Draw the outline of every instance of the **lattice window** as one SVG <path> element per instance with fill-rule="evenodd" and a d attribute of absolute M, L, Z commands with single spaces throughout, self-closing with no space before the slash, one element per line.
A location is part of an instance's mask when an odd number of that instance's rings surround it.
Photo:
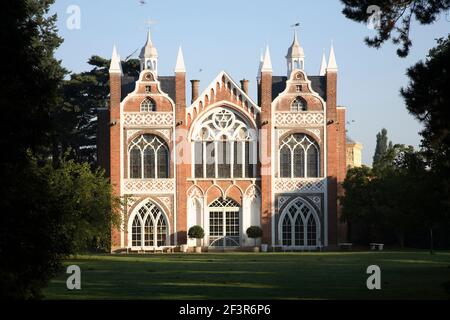
<path fill-rule="evenodd" d="M 291 111 L 294 112 L 298 112 L 307 111 L 307 105 L 306 101 L 302 98 L 300 97 L 298 97 L 292 102 L 291 107 Z"/>
<path fill-rule="evenodd" d="M 169 150 L 163 139 L 154 135 L 141 135 L 132 141 L 129 148 L 129 178 L 134 179 L 169 178 Z"/>
<path fill-rule="evenodd" d="M 140 111 L 143 112 L 152 112 L 156 110 L 156 106 L 154 102 L 151 98 L 147 97 L 141 102 Z"/>
<path fill-rule="evenodd" d="M 168 245 L 169 241 L 168 234 L 169 233 L 167 221 L 162 211 L 153 202 L 149 201 L 139 208 L 133 219 L 133 223 L 131 227 L 132 241 L 132 247 L 151 247 Z"/>
<path fill-rule="evenodd" d="M 228 198 L 227 199 L 219 198 L 209 205 L 209 240 L 210 246 L 217 247 L 235 247 L 240 245 L 240 211 L 239 204 L 233 200 Z"/>
<path fill-rule="evenodd" d="M 293 246 L 304 247 L 302 246 L 314 247 L 318 245 L 320 232 L 319 227 L 319 219 L 315 211 L 314 211 L 308 206 L 302 200 L 298 199 L 285 208 L 281 216 L 279 229 L 281 238 L 282 245 L 287 246 Z"/>
<path fill-rule="evenodd" d="M 195 130 L 193 136 L 193 150 L 195 151 L 194 176 L 197 178 L 252 178 L 256 176 L 257 153 L 257 136 L 256 131 L 251 129 L 247 122 L 227 108 L 216 108 Z"/>
<path fill-rule="evenodd" d="M 311 137 L 304 134 L 295 134 L 287 137 L 281 141 L 279 156 L 279 176 L 282 178 L 316 178 L 320 176 L 319 146 Z"/>

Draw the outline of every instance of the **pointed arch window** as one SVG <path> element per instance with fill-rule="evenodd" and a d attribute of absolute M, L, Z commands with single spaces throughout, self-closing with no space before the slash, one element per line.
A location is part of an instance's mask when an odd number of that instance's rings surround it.
<path fill-rule="evenodd" d="M 298 112 L 307 111 L 307 105 L 306 101 L 302 98 L 300 97 L 298 97 L 292 102 L 291 107 L 291 111 L 294 112 Z"/>
<path fill-rule="evenodd" d="M 257 136 L 255 130 L 251 129 L 245 120 L 230 110 L 225 108 L 217 108 L 202 122 L 194 132 L 193 137 L 193 145 L 194 157 L 193 173 L 196 178 L 219 178 L 223 179 L 238 178 L 252 178 L 256 176 L 257 153 Z"/>
<path fill-rule="evenodd" d="M 155 103 L 151 98 L 147 97 L 141 102 L 140 111 L 143 112 L 152 112 L 156 110 L 155 105 Z"/>
<path fill-rule="evenodd" d="M 310 136 L 303 134 L 294 134 L 282 139 L 279 152 L 279 176 L 282 178 L 316 178 L 320 176 L 320 163 L 319 159 L 320 153 L 320 149 L 317 143 Z"/>
<path fill-rule="evenodd" d="M 155 135 L 148 134 L 142 135 L 134 139 L 131 143 L 129 149 L 129 179 L 145 179 L 158 178 L 163 179 L 169 177 L 169 149 L 163 139 Z"/>
<path fill-rule="evenodd" d="M 169 232 L 167 220 L 163 212 L 155 204 L 148 200 L 138 211 L 135 215 L 131 227 L 131 247 L 156 247 L 168 245 L 169 241 L 168 232 Z"/>
<path fill-rule="evenodd" d="M 298 199 L 292 202 L 289 206 L 284 209 L 281 216 L 282 220 L 280 221 L 279 228 L 281 244 L 284 246 L 303 247 L 315 247 L 319 245 L 320 237 L 320 224 L 319 219 L 315 211 L 305 204 L 304 200 Z"/>

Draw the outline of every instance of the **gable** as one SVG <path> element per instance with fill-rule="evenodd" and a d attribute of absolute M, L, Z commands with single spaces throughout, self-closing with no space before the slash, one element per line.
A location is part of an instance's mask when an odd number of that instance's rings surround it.
<path fill-rule="evenodd" d="M 222 103 L 235 107 L 245 115 L 251 119 L 256 120 L 260 113 L 261 109 L 226 72 L 222 71 L 218 75 L 209 85 L 189 107 L 187 107 L 186 116 L 187 125 L 189 125 L 196 119 L 198 115 L 211 108 Z"/>

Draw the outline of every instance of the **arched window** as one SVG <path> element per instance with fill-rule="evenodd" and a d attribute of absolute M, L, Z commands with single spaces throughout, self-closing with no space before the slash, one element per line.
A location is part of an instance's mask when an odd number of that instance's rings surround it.
<path fill-rule="evenodd" d="M 306 205 L 304 201 L 300 199 L 296 199 L 284 209 L 281 218 L 279 228 L 281 244 L 284 246 L 307 247 L 315 247 L 319 245 L 320 225 L 316 212 L 308 206 Z"/>
<path fill-rule="evenodd" d="M 279 174 L 281 178 L 316 178 L 320 176 L 319 146 L 317 144 L 312 138 L 304 134 L 293 134 L 282 140 L 279 153 Z"/>
<path fill-rule="evenodd" d="M 169 176 L 169 150 L 165 142 L 159 137 L 155 135 L 147 134 L 146 135 L 142 135 L 134 139 L 131 143 L 129 149 L 129 178 L 133 179 L 168 178 Z"/>
<path fill-rule="evenodd" d="M 155 204 L 149 201 L 140 207 L 133 220 L 131 227 L 131 246 L 140 248 L 145 247 L 151 247 L 168 245 L 169 241 L 168 232 L 169 232 L 167 222 L 164 214 Z"/>
<path fill-rule="evenodd" d="M 292 112 L 296 112 L 307 111 L 307 105 L 306 101 L 302 98 L 301 97 L 297 97 L 292 103 L 291 106 L 291 110 Z"/>
<path fill-rule="evenodd" d="M 155 111 L 155 104 L 153 100 L 151 98 L 147 97 L 141 102 L 140 111 L 143 112 L 151 112 Z"/>
<path fill-rule="evenodd" d="M 196 178 L 220 178 L 224 179 L 235 178 L 252 178 L 256 176 L 257 153 L 257 137 L 256 133 L 240 116 L 225 108 L 217 108 L 195 129 L 193 136 L 194 165 L 193 172 Z"/>

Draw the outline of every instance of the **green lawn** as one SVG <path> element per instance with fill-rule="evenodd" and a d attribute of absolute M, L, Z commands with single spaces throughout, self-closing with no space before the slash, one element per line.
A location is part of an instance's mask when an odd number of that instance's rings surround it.
<path fill-rule="evenodd" d="M 441 252 L 433 256 L 426 252 L 396 252 L 368 253 L 351 252 L 347 253 L 286 253 L 261 254 L 247 253 L 205 254 L 110 255 L 80 256 L 66 261 L 65 265 L 77 264 L 81 269 L 81 290 L 69 291 L 66 287 L 67 274 L 63 273 L 54 279 L 44 293 L 47 299 L 449 299 L 450 296 L 444 284 L 450 282 L 450 252 Z M 369 291 L 366 286 L 366 268 L 371 264 L 379 265 L 382 270 L 382 291 Z"/>

